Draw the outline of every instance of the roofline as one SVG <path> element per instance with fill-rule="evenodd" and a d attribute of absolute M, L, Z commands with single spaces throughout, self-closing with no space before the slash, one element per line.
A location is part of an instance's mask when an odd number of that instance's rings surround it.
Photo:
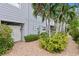
<path fill-rule="evenodd" d="M 15 20 L 13 21 L 14 20 L 3 19 L 0 21 L 12 22 L 17 23 L 24 24 L 24 22 L 16 21 Z"/>

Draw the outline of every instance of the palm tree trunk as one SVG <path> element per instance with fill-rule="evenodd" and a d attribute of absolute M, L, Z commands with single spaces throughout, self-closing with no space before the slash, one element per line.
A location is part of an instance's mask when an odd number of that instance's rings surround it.
<path fill-rule="evenodd" d="M 51 35 L 50 30 L 50 19 L 48 19 L 48 31 L 49 37 Z"/>
<path fill-rule="evenodd" d="M 59 30 L 59 20 L 57 20 L 56 29 L 56 33 L 59 32 L 60 28 Z"/>
<path fill-rule="evenodd" d="M 59 32 L 62 32 L 62 22 L 60 22 L 59 25 Z"/>
<path fill-rule="evenodd" d="M 62 22 L 62 29 L 61 27 L 63 33 L 64 31 L 65 33 L 66 27 L 66 23 L 64 22 Z"/>
<path fill-rule="evenodd" d="M 66 23 L 64 21 L 64 33 L 66 30 Z"/>
<path fill-rule="evenodd" d="M 62 28 L 61 32 L 64 32 L 64 23 L 62 22 L 61 26 L 62 26 L 61 30 Z"/>
<path fill-rule="evenodd" d="M 47 18 L 46 20 L 46 31 L 48 34 L 48 29 L 47 26 L 48 28 L 47 23 Z"/>
<path fill-rule="evenodd" d="M 61 22 L 61 26 L 60 24 L 61 28 L 60 26 L 60 32 L 64 32 L 65 31 L 65 27 L 64 22 Z"/>
<path fill-rule="evenodd" d="M 56 32 L 58 32 L 58 23 L 57 21 L 56 28 Z"/>
<path fill-rule="evenodd" d="M 56 31 L 57 22 L 54 21 L 55 33 Z"/>

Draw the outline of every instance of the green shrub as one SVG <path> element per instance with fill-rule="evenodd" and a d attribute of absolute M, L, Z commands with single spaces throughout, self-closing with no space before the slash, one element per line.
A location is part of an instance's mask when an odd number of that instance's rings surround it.
<path fill-rule="evenodd" d="M 78 20 L 74 20 L 70 22 L 69 29 L 69 34 L 74 38 L 72 39 L 76 42 L 79 42 L 79 28 L 78 30 L 79 26 L 79 21 Z"/>
<path fill-rule="evenodd" d="M 39 35 L 42 37 L 48 37 L 49 36 L 47 32 L 43 32 Z"/>
<path fill-rule="evenodd" d="M 76 41 L 79 36 L 79 30 L 77 29 L 71 29 L 69 33 L 71 35 L 75 41 Z"/>
<path fill-rule="evenodd" d="M 49 40 L 49 38 L 48 33 L 44 32 L 42 32 L 39 37 L 40 45 L 42 48 L 46 49 L 47 48 L 47 44 Z"/>
<path fill-rule="evenodd" d="M 78 36 L 76 43 L 79 44 L 79 38 Z"/>
<path fill-rule="evenodd" d="M 5 52 L 6 54 L 6 51 L 12 48 L 14 44 L 13 40 L 11 36 L 11 34 L 12 30 L 6 25 L 1 24 L 0 27 L 0 55 L 4 54 Z"/>
<path fill-rule="evenodd" d="M 40 37 L 39 42 L 40 40 L 40 46 L 50 52 L 59 52 L 63 51 L 66 47 L 67 43 L 67 38 L 68 40 L 67 34 L 63 33 L 55 33 L 53 36 L 49 37 Z"/>
<path fill-rule="evenodd" d="M 35 34 L 32 34 L 28 35 L 24 37 L 26 42 L 34 41 L 39 39 L 39 36 Z"/>
<path fill-rule="evenodd" d="M 66 34 L 64 33 L 55 33 L 55 35 L 50 38 L 49 43 L 47 50 L 52 51 L 58 52 L 62 51 L 66 48 L 67 40 L 68 39 Z M 51 49 L 51 47 L 52 47 L 52 48 Z"/>
<path fill-rule="evenodd" d="M 69 33 L 73 38 L 74 41 L 79 44 L 79 30 L 77 29 L 71 29 Z"/>

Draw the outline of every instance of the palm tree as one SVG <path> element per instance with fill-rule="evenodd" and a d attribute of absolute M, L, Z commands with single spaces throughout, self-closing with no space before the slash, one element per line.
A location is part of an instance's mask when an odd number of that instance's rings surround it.
<path fill-rule="evenodd" d="M 56 18 L 57 25 L 56 32 L 58 32 L 65 31 L 66 23 L 70 22 L 69 21 L 74 19 L 76 15 L 75 12 L 76 5 L 75 7 L 75 5 L 71 6 L 70 5 L 66 3 L 67 4 L 58 4 L 55 10 L 56 14 L 55 12 L 56 15 L 54 16 L 58 18 Z M 58 25 L 59 25 L 59 26 L 58 27 Z M 62 29 L 64 30 L 61 30 Z"/>
<path fill-rule="evenodd" d="M 48 19 L 48 25 L 46 21 L 46 30 L 49 34 L 50 36 L 50 20 L 53 13 L 52 10 L 55 6 L 56 5 L 54 5 L 50 3 L 51 4 L 47 3 L 35 3 L 37 4 L 32 4 L 33 9 L 34 9 L 33 13 L 35 17 L 40 16 L 42 17 L 42 21 L 46 20 L 47 21 Z"/>
<path fill-rule="evenodd" d="M 40 16 L 42 17 L 42 21 L 46 20 L 47 22 L 48 20 L 48 25 L 46 21 L 46 30 L 49 34 L 50 36 L 50 19 L 54 20 L 56 27 L 56 32 L 61 32 L 61 31 L 65 32 L 66 28 L 66 24 L 67 24 L 72 20 L 74 19 L 76 15 L 75 10 L 76 6 L 75 5 L 71 6 L 69 4 L 65 3 L 66 4 L 54 3 L 36 3 L 32 4 L 33 9 L 34 9 L 33 13 L 35 17 Z"/>
<path fill-rule="evenodd" d="M 42 21 L 43 23 L 45 19 L 46 21 L 46 28 L 47 26 L 47 19 L 45 17 L 45 9 L 44 11 L 45 4 L 39 3 L 33 3 L 32 6 L 33 10 L 33 14 L 37 19 L 37 16 L 41 16 L 42 17 Z M 46 29 L 46 31 L 47 31 L 47 30 Z"/>

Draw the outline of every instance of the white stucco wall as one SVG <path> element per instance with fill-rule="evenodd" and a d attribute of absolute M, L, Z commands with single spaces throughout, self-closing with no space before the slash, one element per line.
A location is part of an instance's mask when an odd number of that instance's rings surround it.
<path fill-rule="evenodd" d="M 3 20 L 16 22 L 24 22 L 24 20 L 22 16 L 21 17 L 21 12 L 20 8 L 17 7 L 7 3 L 0 3 L 0 20 Z"/>
<path fill-rule="evenodd" d="M 37 20 L 33 15 L 33 13 L 32 4 L 28 3 L 11 3 L 13 4 L 9 3 L 11 4 L 7 3 L 0 3 L 0 20 L 3 20 L 15 22 L 24 23 L 23 30 L 23 34 L 22 32 L 23 36 L 30 34 L 37 34 L 38 32 L 37 28 L 40 27 L 41 29 L 40 30 L 42 31 L 42 28 L 41 28 L 44 24 L 45 26 L 45 21 L 43 24 L 41 20 L 43 19 L 39 16 L 38 15 Z"/>
<path fill-rule="evenodd" d="M 28 34 L 38 34 L 38 29 L 36 29 L 40 27 L 40 31 L 42 31 L 42 28 L 43 26 L 46 26 L 46 23 L 44 22 L 44 23 L 42 23 L 42 18 L 39 16 L 36 18 L 33 16 L 33 8 L 32 8 L 32 4 L 28 3 L 27 4 L 21 4 L 21 12 L 23 13 L 21 14 L 23 16 L 23 18 L 25 18 L 25 22 L 24 22 L 24 31 L 23 32 L 24 32 L 24 35 L 28 35 Z M 24 16 L 23 15 L 24 15 Z"/>
<path fill-rule="evenodd" d="M 38 30 L 37 29 L 41 24 L 41 18 L 39 17 L 37 17 L 37 20 L 33 15 L 33 11 L 32 4 L 28 4 L 29 6 L 28 10 L 29 8 L 29 20 L 28 18 L 29 22 L 29 33 L 32 33 L 37 34 Z"/>

